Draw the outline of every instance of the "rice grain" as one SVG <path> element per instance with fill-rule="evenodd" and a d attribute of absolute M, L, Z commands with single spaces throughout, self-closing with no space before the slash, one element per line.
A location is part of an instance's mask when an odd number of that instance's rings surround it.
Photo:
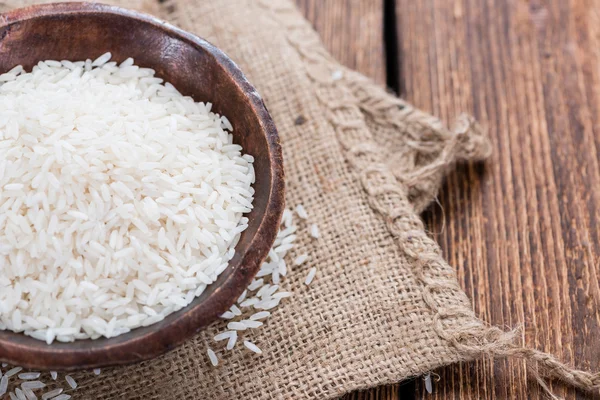
<path fill-rule="evenodd" d="M 251 351 L 258 354 L 262 354 L 262 350 L 259 348 L 253 343 L 249 341 L 244 341 L 244 346 L 250 350 Z"/>
<path fill-rule="evenodd" d="M 307 285 L 307 286 L 311 284 L 315 276 L 317 271 L 315 267 L 314 267 L 310 269 L 309 272 L 306 277 L 305 281 L 305 285 Z"/>
<path fill-rule="evenodd" d="M 313 238 L 317 239 L 320 237 L 320 233 L 317 224 L 312 224 L 310 230 L 310 234 Z"/>
<path fill-rule="evenodd" d="M 66 381 L 72 389 L 75 389 L 77 387 L 77 383 L 76 382 L 70 375 L 66 375 L 65 378 Z"/>
<path fill-rule="evenodd" d="M 296 212 L 298 216 L 302 219 L 307 219 L 308 217 L 308 215 L 303 205 L 301 204 L 299 204 L 296 208 Z"/>
<path fill-rule="evenodd" d="M 207 351 L 210 361 L 213 366 L 217 366 L 218 364 L 218 359 L 215 353 L 212 349 L 208 348 Z"/>
<path fill-rule="evenodd" d="M 42 400 L 46 400 L 54 398 L 56 396 L 60 395 L 63 391 L 63 389 L 62 388 L 59 388 L 52 390 L 43 394 L 41 398 Z"/>

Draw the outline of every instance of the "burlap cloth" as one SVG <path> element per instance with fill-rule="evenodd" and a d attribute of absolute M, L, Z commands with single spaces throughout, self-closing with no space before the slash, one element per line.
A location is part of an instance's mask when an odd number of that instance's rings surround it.
<path fill-rule="evenodd" d="M 461 119 L 454 130 L 447 130 L 437 119 L 392 96 L 361 75 L 343 68 L 329 55 L 308 22 L 303 19 L 290 0 L 253 1 L 249 0 L 171 0 L 163 4 L 153 0 L 115 1 L 111 3 L 152 13 L 219 46 L 237 63 L 261 93 L 277 125 L 284 152 L 288 205 L 304 204 L 311 221 L 318 224 L 322 237 L 316 241 L 302 234 L 294 255 L 309 253 L 309 262 L 293 271 L 284 283 L 295 295 L 276 309 L 262 328 L 244 334 L 264 350 L 260 357 L 239 346 L 229 353 L 211 339 L 225 324 L 217 323 L 171 353 L 157 359 L 132 366 L 104 370 L 98 378 L 87 372 L 75 374 L 80 386 L 73 394 L 79 399 L 332 399 L 353 390 L 398 382 L 448 364 L 489 355 L 522 357 L 551 376 L 561 378 L 576 386 L 591 389 L 600 382 L 599 376 L 569 369 L 550 356 L 513 345 L 514 333 L 487 326 L 473 314 L 469 300 L 458 284 L 454 269 L 445 262 L 436 243 L 427 236 L 418 214 L 432 201 L 446 170 L 456 161 L 484 159 L 490 152 L 489 145 L 470 118 Z M 222 359 L 217 368 L 211 367 L 205 353 L 208 341 Z M 309 267 L 318 266 L 317 277 L 309 288 L 303 282 Z M 4 10 L 37 1 L 0 2 Z"/>

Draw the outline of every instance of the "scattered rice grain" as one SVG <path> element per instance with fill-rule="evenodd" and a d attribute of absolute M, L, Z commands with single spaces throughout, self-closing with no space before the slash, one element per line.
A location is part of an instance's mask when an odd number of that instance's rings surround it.
<path fill-rule="evenodd" d="M 26 373 L 22 373 L 18 375 L 18 378 L 24 380 L 38 379 L 41 374 L 40 372 L 28 372 Z"/>
<path fill-rule="evenodd" d="M 246 330 L 246 325 L 240 322 L 231 322 L 227 324 L 227 328 L 231 330 Z"/>
<path fill-rule="evenodd" d="M 21 386 L 24 390 L 27 389 L 38 389 L 42 388 L 46 386 L 43 382 L 39 381 L 26 381 L 21 384 Z"/>
<path fill-rule="evenodd" d="M 244 346 L 253 352 L 258 354 L 262 354 L 262 350 L 259 348 L 253 343 L 249 341 L 244 341 Z"/>
<path fill-rule="evenodd" d="M 231 336 L 236 334 L 236 332 L 234 331 L 228 331 L 221 333 L 214 336 L 214 340 L 217 341 L 221 341 L 227 339 L 229 339 Z"/>
<path fill-rule="evenodd" d="M 210 361 L 213 366 L 217 366 L 218 364 L 218 359 L 215 353 L 212 349 L 208 348 L 207 351 Z"/>
<path fill-rule="evenodd" d="M 298 266 L 301 265 L 308 260 L 308 256 L 307 254 L 303 254 L 295 258 L 294 263 L 294 265 Z"/>
<path fill-rule="evenodd" d="M 46 400 L 54 398 L 56 396 L 60 395 L 63 391 L 63 389 L 62 388 L 59 388 L 52 390 L 42 395 L 41 399 L 44 400 Z"/>
<path fill-rule="evenodd" d="M 317 239 L 320 237 L 320 233 L 317 224 L 312 224 L 310 230 L 310 234 L 313 238 Z"/>
<path fill-rule="evenodd" d="M 0 379 L 0 396 L 5 394 L 7 392 L 9 377 L 5 375 L 1 378 Z"/>
<path fill-rule="evenodd" d="M 71 399 L 71 396 L 67 394 L 61 394 L 58 396 L 51 399 L 54 400 L 67 400 Z"/>
<path fill-rule="evenodd" d="M 259 321 L 253 320 L 242 320 L 241 323 L 245 325 L 248 328 L 257 328 L 263 325 L 263 323 Z"/>
<path fill-rule="evenodd" d="M 261 311 L 250 316 L 250 319 L 253 320 L 258 320 L 266 318 L 270 316 L 271 314 L 270 312 L 266 311 Z"/>
<path fill-rule="evenodd" d="M 70 375 L 66 375 L 65 378 L 66 381 L 72 389 L 75 389 L 77 387 L 77 383 L 76 382 Z"/>
<path fill-rule="evenodd" d="M 306 277 L 305 281 L 305 285 L 307 285 L 307 286 L 311 284 L 316 274 L 317 270 L 315 267 L 312 267 Z"/>
<path fill-rule="evenodd" d="M 5 373 L 6 378 L 7 377 L 10 377 L 20 372 L 23 368 L 21 367 L 14 367 Z"/>
<path fill-rule="evenodd" d="M 298 216 L 302 219 L 307 219 L 308 217 L 308 215 L 303 205 L 299 204 L 296 208 L 296 212 Z"/>

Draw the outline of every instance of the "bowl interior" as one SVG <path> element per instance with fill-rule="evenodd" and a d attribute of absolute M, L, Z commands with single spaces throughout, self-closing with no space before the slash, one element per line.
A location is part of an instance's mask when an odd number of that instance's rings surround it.
<path fill-rule="evenodd" d="M 234 128 L 234 141 L 242 146 L 244 152 L 253 155 L 256 175 L 254 208 L 248 216 L 250 220 L 249 227 L 242 235 L 230 265 L 206 291 L 189 306 L 158 323 L 111 339 L 84 340 L 66 344 L 56 342 L 49 345 L 21 334 L 0 330 L 0 360 L 20 365 L 43 369 L 72 369 L 129 363 L 153 357 L 174 347 L 212 321 L 233 304 L 260 267 L 275 237 L 283 206 L 283 174 L 281 164 L 281 153 L 275 128 L 259 96 L 232 61 L 207 42 L 148 16 L 105 5 L 72 3 L 37 6 L 8 13 L 0 26 L 0 73 L 20 64 L 28 71 L 40 60 L 78 60 L 93 59 L 108 51 L 112 53 L 114 61 L 121 61 L 133 56 L 137 65 L 153 68 L 158 76 L 173 84 L 182 94 L 191 96 L 197 101 L 211 101 L 214 111 L 227 116 Z"/>

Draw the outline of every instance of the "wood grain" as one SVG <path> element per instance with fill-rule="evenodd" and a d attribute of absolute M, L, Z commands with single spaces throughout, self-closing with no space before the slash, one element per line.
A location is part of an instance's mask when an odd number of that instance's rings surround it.
<path fill-rule="evenodd" d="M 402 86 L 406 99 L 450 122 L 461 110 L 472 113 L 487 126 L 495 147 L 495 155 L 485 167 L 465 166 L 451 174 L 439 197 L 441 207 L 435 207 L 425 216 L 447 258 L 457 269 L 460 281 L 481 317 L 492 324 L 509 327 L 524 326 L 524 344 L 554 354 L 579 368 L 600 370 L 600 306 L 599 265 L 600 179 L 597 148 L 600 144 L 600 63 L 600 5 L 598 1 L 422 0 L 397 0 L 397 6 Z M 520 362 L 488 360 L 440 369 L 434 397 L 423 394 L 424 388 L 418 384 L 417 397 L 431 399 L 545 399 Z M 567 399 L 590 398 L 556 384 L 551 390 Z"/>
<path fill-rule="evenodd" d="M 319 33 L 327 48 L 335 58 L 343 64 L 360 72 L 370 77 L 382 85 L 386 82 L 385 58 L 383 36 L 383 0 L 337 0 L 333 1 L 313 0 L 296 0 L 297 5 Z"/>

